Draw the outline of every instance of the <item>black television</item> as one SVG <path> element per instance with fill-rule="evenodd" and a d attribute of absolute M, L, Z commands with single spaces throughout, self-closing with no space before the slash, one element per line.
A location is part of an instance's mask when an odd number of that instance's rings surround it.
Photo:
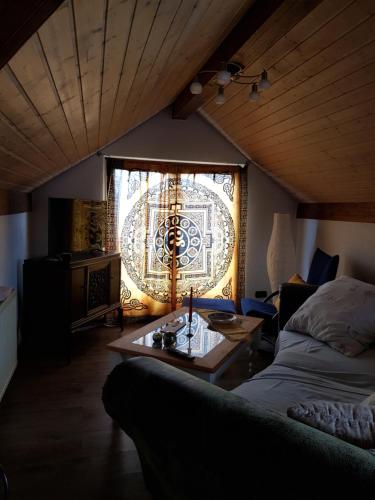
<path fill-rule="evenodd" d="M 64 253 L 72 253 L 98 251 L 105 251 L 105 226 L 107 201 L 97 201 L 76 199 L 60 198 L 49 198 L 48 215 L 48 252 L 49 256 L 55 256 Z"/>

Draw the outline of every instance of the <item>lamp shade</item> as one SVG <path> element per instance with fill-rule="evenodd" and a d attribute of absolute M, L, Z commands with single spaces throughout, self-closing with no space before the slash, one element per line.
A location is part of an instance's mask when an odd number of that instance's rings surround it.
<path fill-rule="evenodd" d="M 271 288 L 271 292 L 278 290 L 280 284 L 288 280 L 292 274 L 296 272 L 296 259 L 295 248 L 291 226 L 291 219 L 290 214 L 274 213 L 273 226 L 267 252 L 267 269 Z"/>
<path fill-rule="evenodd" d="M 261 75 L 261 79 L 259 83 L 259 89 L 262 90 L 266 90 L 270 88 L 271 87 L 271 83 L 269 82 L 268 77 L 266 70 L 263 70 L 262 74 Z"/>
<path fill-rule="evenodd" d="M 218 72 L 216 76 L 216 80 L 218 85 L 223 86 L 227 85 L 231 80 L 231 75 L 228 71 L 224 70 L 222 70 Z"/>
<path fill-rule="evenodd" d="M 219 87 L 217 96 L 216 96 L 214 101 L 215 101 L 216 104 L 220 105 L 224 104 L 226 100 L 225 98 L 224 91 L 223 87 Z"/>
<path fill-rule="evenodd" d="M 195 95 L 198 95 L 202 93 L 202 87 L 201 83 L 197 80 L 196 80 L 192 82 L 190 86 L 190 92 Z"/>
<path fill-rule="evenodd" d="M 258 88 L 257 84 L 255 83 L 252 84 L 252 89 L 250 93 L 249 98 L 252 101 L 257 101 L 259 97 Z"/>

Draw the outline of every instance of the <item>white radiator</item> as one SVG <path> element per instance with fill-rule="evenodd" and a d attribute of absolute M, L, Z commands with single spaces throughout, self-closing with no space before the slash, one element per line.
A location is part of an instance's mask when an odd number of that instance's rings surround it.
<path fill-rule="evenodd" d="M 13 290 L 7 298 L 2 302 L 0 302 L 0 400 L 1 400 L 9 383 L 17 365 L 17 299 L 15 290 Z"/>

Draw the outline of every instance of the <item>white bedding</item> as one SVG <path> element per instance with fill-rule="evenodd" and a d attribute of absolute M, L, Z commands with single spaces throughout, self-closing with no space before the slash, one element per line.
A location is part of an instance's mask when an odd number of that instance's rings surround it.
<path fill-rule="evenodd" d="M 360 403 L 375 390 L 375 346 L 365 351 L 356 357 L 350 358 L 333 349 L 326 344 L 309 336 L 293 332 L 281 331 L 279 335 L 277 355 L 272 365 L 235 389 L 232 392 L 244 398 L 265 408 L 278 411 L 286 415 L 288 407 L 304 401 L 317 400 L 338 401 L 352 403 Z"/>

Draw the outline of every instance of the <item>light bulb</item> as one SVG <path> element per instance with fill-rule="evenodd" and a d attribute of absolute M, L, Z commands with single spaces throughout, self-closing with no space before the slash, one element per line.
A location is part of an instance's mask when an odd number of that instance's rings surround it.
<path fill-rule="evenodd" d="M 220 105 L 224 104 L 226 100 L 225 97 L 224 93 L 224 89 L 223 87 L 219 87 L 217 96 L 215 98 L 215 103 L 219 105 Z"/>
<path fill-rule="evenodd" d="M 252 89 L 250 95 L 249 94 L 249 99 L 252 101 L 257 101 L 259 97 L 258 88 L 257 84 L 255 83 L 252 84 Z"/>
<path fill-rule="evenodd" d="M 196 79 L 191 83 L 190 88 L 190 92 L 194 95 L 198 95 L 202 93 L 202 86 L 198 79 Z"/>
<path fill-rule="evenodd" d="M 259 90 L 266 90 L 270 88 L 271 87 L 271 83 L 269 82 L 268 77 L 266 70 L 263 70 L 262 74 L 261 75 L 261 79 L 259 85 Z"/>
<path fill-rule="evenodd" d="M 221 86 L 224 86 L 230 83 L 231 79 L 231 73 L 225 70 L 222 70 L 217 73 L 216 78 L 217 84 Z"/>

